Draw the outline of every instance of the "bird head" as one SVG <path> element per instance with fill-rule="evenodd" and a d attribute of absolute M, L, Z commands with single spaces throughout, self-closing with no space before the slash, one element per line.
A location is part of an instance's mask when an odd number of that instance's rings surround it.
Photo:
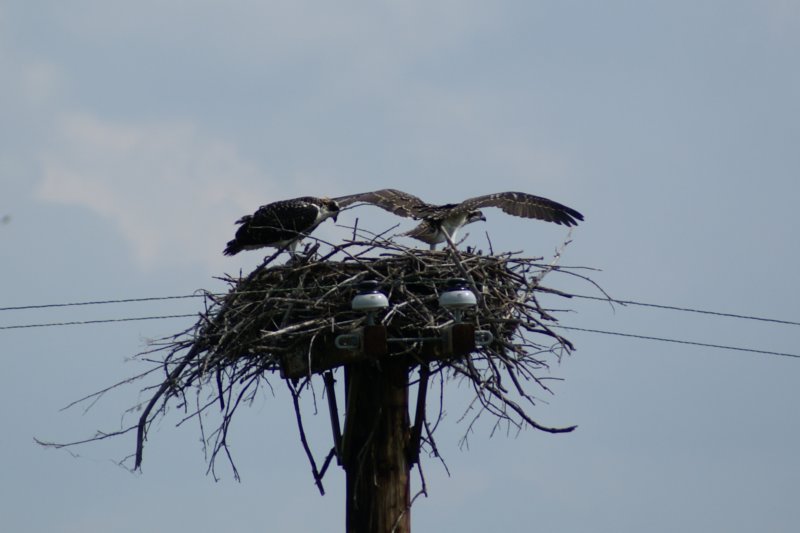
<path fill-rule="evenodd" d="M 474 210 L 469 213 L 466 220 L 465 224 L 467 224 L 479 221 L 486 221 L 486 218 L 480 210 Z"/>
<path fill-rule="evenodd" d="M 324 198 L 322 201 L 322 205 L 328 213 L 329 217 L 333 218 L 334 222 L 336 222 L 340 210 L 340 206 L 335 200 Z"/>

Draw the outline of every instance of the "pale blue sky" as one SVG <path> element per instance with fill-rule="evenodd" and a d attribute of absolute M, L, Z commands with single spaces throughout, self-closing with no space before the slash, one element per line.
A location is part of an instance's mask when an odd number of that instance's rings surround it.
<path fill-rule="evenodd" d="M 474 1 L 378 2 L 241 1 L 35 2 L 0 0 L 0 218 L 2 292 L 1 306 L 182 294 L 222 287 L 212 276 L 253 268 L 261 254 L 220 255 L 236 218 L 269 201 L 308 194 L 334 196 L 391 185 L 439 203 L 502 190 L 520 190 L 556 199 L 586 214 L 561 262 L 602 269 L 591 276 L 615 297 L 800 321 L 796 203 L 800 194 L 800 3 L 790 0 L 743 1 L 481 2 Z M 795 531 L 799 522 L 800 360 L 574 333 L 577 352 L 552 368 L 556 394 L 533 413 L 544 425 L 579 425 L 573 434 L 554 436 L 527 430 L 517 437 L 489 436 L 488 422 L 471 436 L 469 451 L 457 447 L 466 425 L 455 422 L 467 391 L 454 391 L 439 441 L 452 477 L 434 460 L 425 465 L 430 498 L 417 500 L 412 513 L 413 530 L 610 532 Z M 317 495 L 284 393 L 266 395 L 237 420 L 232 441 L 243 483 L 223 468 L 218 484 L 207 476 L 196 424 L 175 428 L 176 416 L 167 419 L 150 433 L 143 474 L 131 474 L 113 464 L 134 449 L 132 437 L 79 449 L 80 458 L 36 447 L 32 437 L 69 440 L 118 425 L 121 411 L 139 399 L 134 388 L 105 397 L 92 411 L 58 411 L 64 404 L 142 369 L 127 360 L 151 339 L 182 330 L 189 320 L 0 331 L 5 370 L 0 377 L 0 451 L 5 459 L 0 498 L 4 529 L 17 532 L 262 531 L 316 532 L 342 529 L 344 476 L 337 470 L 326 479 L 327 497 Z M 800 354 L 799 327 L 574 301 L 564 324 Z M 549 256 L 566 236 L 563 227 L 526 222 L 489 210 L 487 223 L 471 229 L 473 245 L 488 231 L 496 248 Z M 0 325 L 195 312 L 197 301 L 0 312 Z M 319 456 L 331 445 L 325 416 L 310 427 Z M 382 230 L 396 221 L 376 209 L 363 209 L 360 222 Z M 549 285 L 586 292 L 588 288 L 553 276 Z M 328 223 L 319 232 L 334 239 L 342 232 Z"/>

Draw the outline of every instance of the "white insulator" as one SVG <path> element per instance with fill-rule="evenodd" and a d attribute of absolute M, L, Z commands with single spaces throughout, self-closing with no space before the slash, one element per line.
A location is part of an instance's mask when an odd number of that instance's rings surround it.
<path fill-rule="evenodd" d="M 375 311 L 388 307 L 388 298 L 383 293 L 376 291 L 370 292 L 358 294 L 354 297 L 351 303 L 351 308 L 356 311 L 362 311 L 366 312 Z"/>
<path fill-rule="evenodd" d="M 463 309 L 476 306 L 477 302 L 475 294 L 469 289 L 462 288 L 460 289 L 447 291 L 442 293 L 439 298 L 439 305 L 450 310 Z"/>

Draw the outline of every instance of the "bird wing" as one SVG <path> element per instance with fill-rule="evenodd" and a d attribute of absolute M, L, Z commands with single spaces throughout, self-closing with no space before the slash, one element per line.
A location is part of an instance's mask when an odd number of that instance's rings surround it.
<path fill-rule="evenodd" d="M 248 222 L 251 229 L 266 228 L 284 231 L 303 232 L 313 229 L 313 225 L 319 213 L 319 206 L 305 198 L 301 199 L 279 201 L 260 207 Z"/>
<path fill-rule="evenodd" d="M 297 199 L 276 202 L 262 206 L 252 215 L 243 217 L 240 221 L 241 225 L 236 234 L 236 240 L 246 244 L 267 244 L 290 239 L 295 236 L 299 236 L 313 229 L 319 212 L 319 207 L 313 203 Z"/>
<path fill-rule="evenodd" d="M 402 235 L 419 240 L 428 244 L 437 244 L 442 241 L 436 237 L 440 234 L 435 226 L 428 220 L 422 220 L 416 227 L 402 234 Z"/>
<path fill-rule="evenodd" d="M 342 208 L 358 202 L 374 205 L 399 216 L 407 217 L 415 219 L 424 217 L 433 207 L 414 195 L 395 189 L 383 189 L 374 191 L 333 198 Z"/>
<path fill-rule="evenodd" d="M 567 226 L 574 226 L 584 219 L 583 215 L 575 210 L 559 203 L 546 198 L 520 192 L 504 192 L 480 196 L 468 199 L 453 208 L 453 212 L 466 213 L 484 207 L 497 207 L 509 214 L 520 217 L 537 219 Z"/>

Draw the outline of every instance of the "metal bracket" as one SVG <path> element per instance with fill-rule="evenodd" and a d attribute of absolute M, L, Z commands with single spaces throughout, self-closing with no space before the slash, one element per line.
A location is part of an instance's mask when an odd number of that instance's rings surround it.
<path fill-rule="evenodd" d="M 484 330 L 475 330 L 475 344 L 478 346 L 486 346 L 490 344 L 494 341 L 494 336 L 490 331 Z"/>

